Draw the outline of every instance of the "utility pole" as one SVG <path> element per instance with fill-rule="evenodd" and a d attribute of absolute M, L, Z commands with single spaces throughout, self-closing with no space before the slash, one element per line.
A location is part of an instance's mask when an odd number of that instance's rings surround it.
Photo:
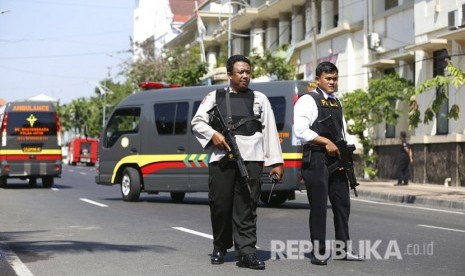
<path fill-rule="evenodd" d="M 229 0 L 228 6 L 229 4 L 228 15 L 228 58 L 231 57 L 232 53 L 232 32 L 231 28 L 232 14 L 232 5 L 231 0 Z"/>
<path fill-rule="evenodd" d="M 312 66 L 313 76 L 315 79 L 315 72 L 317 65 L 317 27 L 318 29 L 317 22 L 317 18 L 316 5 L 315 0 L 311 0 L 311 4 L 312 22 Z"/>

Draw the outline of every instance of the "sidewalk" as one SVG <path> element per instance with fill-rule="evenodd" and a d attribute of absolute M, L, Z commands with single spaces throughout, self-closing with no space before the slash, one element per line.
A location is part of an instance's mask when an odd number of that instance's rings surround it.
<path fill-rule="evenodd" d="M 419 204 L 464 210 L 465 210 L 465 187 L 446 187 L 442 185 L 424 184 L 409 183 L 407 186 L 394 186 L 397 180 L 375 181 L 358 180 L 360 185 L 357 188 L 358 193 L 360 198 L 376 199 L 400 203 Z M 353 195 L 352 190 L 351 193 Z"/>

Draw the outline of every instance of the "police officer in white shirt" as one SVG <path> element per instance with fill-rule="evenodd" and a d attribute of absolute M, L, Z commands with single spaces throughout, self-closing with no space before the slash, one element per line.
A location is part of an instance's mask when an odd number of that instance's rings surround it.
<path fill-rule="evenodd" d="M 330 62 L 322 62 L 317 66 L 315 79 L 318 84 L 316 90 L 299 98 L 294 107 L 294 134 L 303 144 L 302 174 L 306 185 L 308 199 L 310 206 L 310 215 L 309 220 L 311 241 L 313 246 L 313 250 L 310 255 L 311 263 L 318 265 L 326 265 L 331 253 L 326 251 L 326 229 L 327 199 L 329 195 L 334 217 L 334 223 L 336 240 L 344 244 L 342 250 L 342 256 L 335 256 L 336 259 L 353 260 L 362 260 L 363 258 L 353 253 L 347 246 L 350 239 L 349 235 L 348 222 L 350 211 L 350 199 L 348 182 L 344 171 L 339 170 L 332 173 L 328 172 L 328 166 L 337 161 L 339 151 L 329 130 L 320 121 L 330 115 L 343 127 L 337 131 L 341 133 L 341 137 L 345 137 L 345 122 L 341 105 L 339 101 L 333 94 L 337 91 L 338 77 L 338 68 Z"/>
<path fill-rule="evenodd" d="M 280 180 L 284 172 L 282 153 L 274 116 L 269 100 L 263 93 L 249 89 L 251 69 L 250 61 L 243 55 L 234 55 L 228 59 L 226 68 L 230 84 L 228 88 L 210 92 L 203 100 L 192 121 L 192 129 L 196 137 L 203 147 L 210 149 L 209 172 L 209 199 L 213 232 L 213 251 L 211 257 L 211 264 L 223 264 L 226 251 L 234 245 L 236 254 L 239 258 L 238 266 L 254 269 L 265 269 L 265 263 L 256 256 L 256 238 L 257 205 L 261 191 L 261 185 L 260 180 L 263 166 L 273 166 L 269 175 L 274 175 Z M 249 176 L 250 193 L 241 181 L 236 165 L 233 161 L 220 162 L 230 149 L 224 136 L 210 124 L 211 116 L 207 113 L 216 103 L 222 115 L 231 118 L 237 127 L 233 132 L 241 155 L 245 162 Z"/>

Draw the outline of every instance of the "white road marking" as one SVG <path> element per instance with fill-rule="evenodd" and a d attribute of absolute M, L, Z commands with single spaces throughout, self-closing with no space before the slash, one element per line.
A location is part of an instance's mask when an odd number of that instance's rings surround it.
<path fill-rule="evenodd" d="M 59 191 L 59 189 L 57 188 L 51 188 L 51 190 L 55 191 Z"/>
<path fill-rule="evenodd" d="M 185 232 L 200 236 L 213 240 L 213 236 L 209 234 L 204 233 L 193 230 L 188 229 L 183 227 L 171 227 L 174 229 Z"/>
<path fill-rule="evenodd" d="M 204 233 L 189 229 L 182 227 L 171 227 L 174 229 L 185 232 L 196 235 L 207 238 L 213 240 L 213 236 L 209 234 Z M 257 249 L 261 247 L 255 246 Z"/>
<path fill-rule="evenodd" d="M 86 175 L 88 173 L 84 172 L 78 172 L 82 175 Z"/>
<path fill-rule="evenodd" d="M 32 273 L 24 263 L 22 263 L 18 256 L 12 251 L 10 249 L 5 243 L 0 243 L 0 258 L 4 258 L 10 264 L 12 268 L 18 276 L 33 276 L 33 274 Z"/>
<path fill-rule="evenodd" d="M 448 228 L 435 226 L 419 224 L 420 225 L 416 225 L 420 227 L 431 228 L 435 229 L 444 230 L 458 232 L 465 233 L 465 230 L 456 229 L 452 228 Z"/>
<path fill-rule="evenodd" d="M 413 206 L 402 204 L 397 204 L 382 202 L 380 202 L 368 200 L 359 199 L 351 198 L 351 200 L 369 203 L 384 205 L 401 207 L 406 208 L 411 208 L 424 210 L 440 212 L 449 213 L 454 214 L 465 215 L 465 212 L 454 211 L 444 210 L 432 208 L 425 207 Z"/>
<path fill-rule="evenodd" d="M 96 205 L 100 207 L 107 207 L 109 206 L 101 203 L 100 203 L 84 198 L 80 198 L 80 200 L 91 204 Z"/>

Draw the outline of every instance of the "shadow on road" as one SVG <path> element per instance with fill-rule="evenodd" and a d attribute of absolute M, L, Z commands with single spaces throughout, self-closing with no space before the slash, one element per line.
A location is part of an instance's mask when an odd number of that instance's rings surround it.
<path fill-rule="evenodd" d="M 99 242 L 70 240 L 60 240 L 26 241 L 16 241 L 16 239 L 21 239 L 22 236 L 29 235 L 45 231 L 25 231 L 21 232 L 4 232 L 0 233 L 1 239 L 3 243 L 7 244 L 9 248 L 19 256 L 24 263 L 32 262 L 51 259 L 54 255 L 64 253 L 72 253 L 79 254 L 86 253 L 111 251 L 120 252 L 131 252 L 150 251 L 158 253 L 162 253 L 176 250 L 175 248 L 171 247 L 155 245 L 134 245 L 112 244 Z"/>

